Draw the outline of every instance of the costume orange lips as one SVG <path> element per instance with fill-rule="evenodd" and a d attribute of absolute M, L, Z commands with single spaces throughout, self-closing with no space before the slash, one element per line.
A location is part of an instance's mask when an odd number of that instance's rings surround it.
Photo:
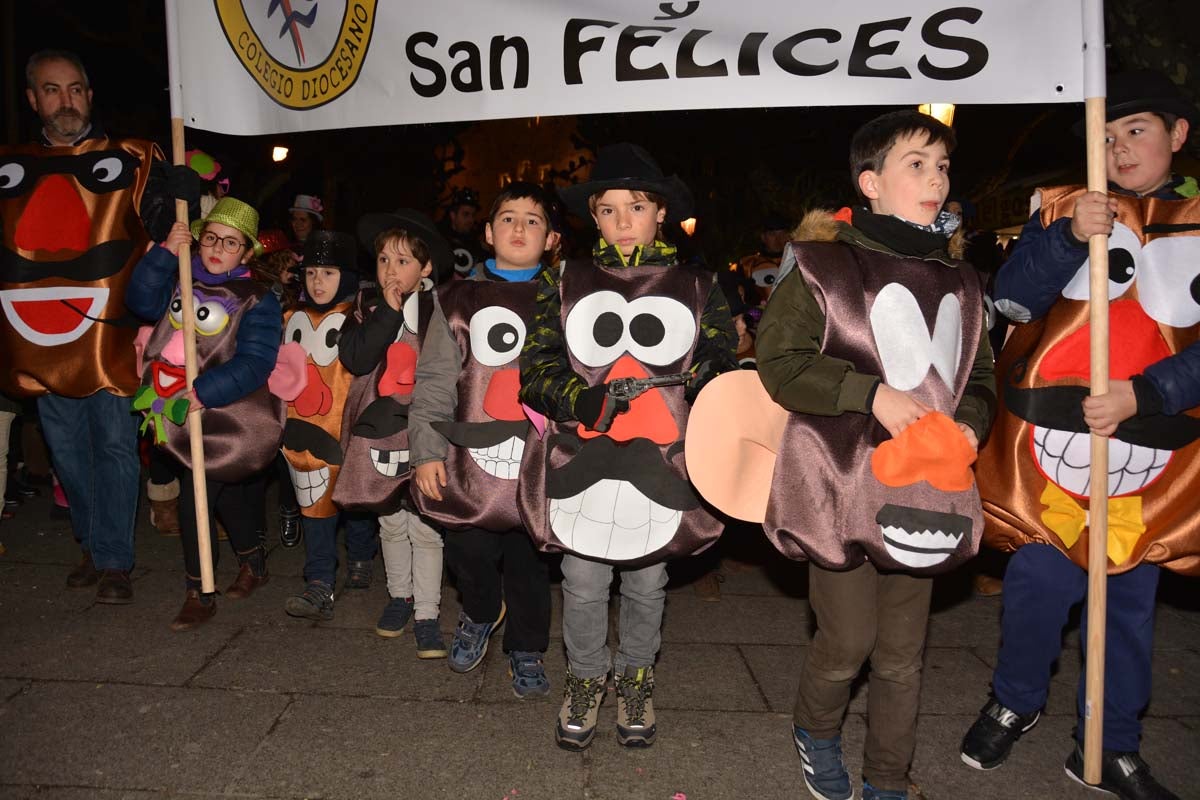
<path fill-rule="evenodd" d="M 154 362 L 151 366 L 152 383 L 156 392 L 160 397 L 167 398 L 183 390 L 186 386 L 186 373 L 184 368 L 175 366 L 162 362 Z"/>

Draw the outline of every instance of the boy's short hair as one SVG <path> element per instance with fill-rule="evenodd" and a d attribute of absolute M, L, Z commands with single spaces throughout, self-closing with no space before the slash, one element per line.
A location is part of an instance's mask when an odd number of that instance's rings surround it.
<path fill-rule="evenodd" d="M 431 254 L 429 246 L 421 237 L 402 228 L 390 228 L 379 233 L 374 240 L 374 252 L 376 256 L 391 242 L 401 243 L 407 246 L 413 257 L 423 266 L 431 261 Z"/>
<path fill-rule="evenodd" d="M 867 203 L 859 187 L 859 176 L 866 171 L 878 172 L 882 170 L 885 157 L 899 139 L 925 132 L 928 144 L 943 144 L 948 154 L 956 147 L 956 137 L 953 129 L 932 117 L 914 110 L 905 109 L 888 113 L 873 119 L 859 127 L 852 138 L 850 148 L 850 163 L 852 182 L 860 200 Z"/>
<path fill-rule="evenodd" d="M 488 217 L 488 223 L 493 222 L 501 207 L 507 201 L 519 199 L 529 199 L 540 206 L 547 223 L 547 230 L 552 232 L 556 230 L 555 220 L 556 212 L 554 197 L 546 190 L 540 186 L 531 182 L 523 181 L 514 181 L 504 186 L 492 204 Z"/>
<path fill-rule="evenodd" d="M 666 198 L 662 195 L 652 192 L 637 190 L 629 190 L 635 200 L 645 200 L 655 204 L 657 209 L 668 209 L 668 203 Z M 600 198 L 612 189 L 607 189 L 588 196 L 588 206 L 590 213 L 595 214 L 596 208 Z"/>

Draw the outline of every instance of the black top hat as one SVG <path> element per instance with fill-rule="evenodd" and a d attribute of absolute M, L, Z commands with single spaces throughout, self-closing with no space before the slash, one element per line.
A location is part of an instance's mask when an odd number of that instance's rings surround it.
<path fill-rule="evenodd" d="M 375 239 L 383 232 L 392 229 L 401 229 L 423 241 L 428 248 L 433 268 L 432 280 L 436 284 L 451 276 L 454 271 L 454 257 L 449 245 L 432 220 L 425 214 L 414 209 L 400 208 L 393 212 L 378 212 L 366 214 L 358 221 L 357 228 L 358 237 L 366 249 L 374 254 Z"/>
<path fill-rule="evenodd" d="M 644 148 L 629 142 L 601 147 L 588 181 L 562 188 L 558 191 L 569 211 L 585 219 L 589 217 L 588 199 L 594 195 L 612 189 L 621 189 L 654 193 L 666 198 L 668 217 L 673 220 L 683 220 L 691 215 L 693 200 L 690 190 L 677 175 L 665 176 L 660 166 Z"/>
<path fill-rule="evenodd" d="M 769 211 L 763 217 L 760 228 L 761 231 L 767 231 L 782 230 L 789 231 L 794 227 L 794 223 L 790 221 L 788 217 L 779 211 Z"/>
<path fill-rule="evenodd" d="M 448 210 L 454 210 L 464 205 L 471 206 L 478 210 L 481 208 L 477 192 L 468 186 L 455 190 L 446 206 Z"/>
<path fill-rule="evenodd" d="M 1190 124 L 1195 124 L 1200 117 L 1194 104 L 1185 97 L 1177 85 L 1162 73 L 1152 70 L 1139 70 L 1116 74 L 1107 81 L 1106 120 L 1110 121 L 1141 112 L 1152 112 L 1169 113 L 1188 120 Z M 1075 134 L 1081 136 L 1085 134 L 1085 121 L 1081 119 L 1071 128 Z"/>
<path fill-rule="evenodd" d="M 319 230 L 312 232 L 305 241 L 303 252 L 303 267 L 320 266 L 336 267 L 343 270 L 358 271 L 357 250 L 354 238 L 347 234 L 333 231 Z"/>

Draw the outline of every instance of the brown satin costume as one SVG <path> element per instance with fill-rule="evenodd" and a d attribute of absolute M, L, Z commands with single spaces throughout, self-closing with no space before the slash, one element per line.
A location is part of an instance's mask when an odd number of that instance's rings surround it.
<path fill-rule="evenodd" d="M 383 516 L 397 512 L 409 494 L 410 469 L 409 465 L 408 412 L 415 383 L 415 370 L 420 348 L 433 308 L 431 291 L 410 293 L 403 305 L 404 322 L 396 340 L 388 347 L 385 358 L 373 372 L 353 379 L 346 404 L 341 437 L 344 460 L 332 497 L 336 505 L 347 511 L 366 511 Z M 364 298 L 361 292 L 353 313 L 360 324 L 374 308 L 364 308 Z"/>
<path fill-rule="evenodd" d="M 273 461 L 282 437 L 285 418 L 285 401 L 271 395 L 266 384 L 228 406 L 207 409 L 203 412 L 204 472 L 210 479 L 225 484 L 240 482 L 262 471 Z M 199 373 L 228 361 L 235 355 L 237 332 L 244 315 L 261 301 L 265 289 L 251 280 L 231 280 L 217 285 L 193 282 L 193 298 L 196 315 L 196 342 Z M 159 399 L 165 400 L 183 393 L 187 386 L 182 356 L 182 306 L 176 289 L 166 316 L 154 327 L 143 355 L 143 391 L 152 390 Z M 188 469 L 192 469 L 188 427 L 163 418 L 160 423 L 166 434 L 165 449 Z"/>
<path fill-rule="evenodd" d="M 339 362 L 337 342 L 341 327 L 352 308 L 352 301 L 336 303 L 324 312 L 308 308 L 297 309 L 284 314 L 284 342 L 297 341 L 306 351 L 307 386 L 299 396 L 288 404 L 282 447 L 302 515 L 314 518 L 328 518 L 336 515 L 338 510 L 333 501 L 333 491 L 344 460 L 341 439 L 344 409 L 353 375 Z"/>
<path fill-rule="evenodd" d="M 104 390 L 120 396 L 131 396 L 140 384 L 133 343 L 137 328 L 104 323 L 125 316 L 124 294 L 133 267 L 146 249 L 149 239 L 137 214 L 153 158 L 162 156 L 152 143 L 136 140 L 95 139 L 70 147 L 19 146 L 0 149 L 0 219 L 4 220 L 0 256 L 0 391 L 13 396 L 58 395 L 79 398 Z"/>
<path fill-rule="evenodd" d="M 1016 326 L 997 364 L 997 384 L 1004 402 L 988 443 L 979 456 L 978 475 L 987 521 L 986 544 L 1012 551 L 1031 541 L 1054 545 L 1082 568 L 1087 566 L 1088 532 L 1086 526 L 1091 445 L 1080 407 L 1089 383 L 1088 267 L 1087 260 L 1043 319 Z M 1118 213 L 1109 244 L 1110 276 L 1110 378 L 1124 380 L 1195 342 L 1200 331 L 1200 304 L 1196 279 L 1200 271 L 1200 198 L 1169 201 L 1118 196 Z M 1122 573 L 1145 561 L 1188 575 L 1200 575 L 1200 515 L 1196 514 L 1200 472 L 1200 408 L 1173 416 L 1134 417 L 1121 424 L 1109 442 L 1109 572 Z M 1075 198 L 1084 190 L 1075 186 L 1041 190 L 1042 225 L 1072 213 Z"/>
<path fill-rule="evenodd" d="M 978 492 L 973 480 L 966 489 L 946 491 L 921 478 L 920 469 L 909 469 L 902 485 L 884 485 L 873 467 L 874 455 L 886 441 L 907 447 L 904 436 L 894 441 L 870 414 L 846 413 L 830 417 L 790 413 L 779 450 L 763 531 L 787 558 L 809 559 L 832 571 L 856 567 L 868 558 L 876 568 L 925 575 L 948 570 L 976 554 L 983 529 Z M 969 379 L 983 322 L 983 290 L 978 274 L 968 268 L 932 268 L 929 261 L 899 258 L 837 243 L 809 242 L 789 245 L 797 267 L 826 317 L 822 353 L 851 362 L 863 373 L 880 375 L 887 385 L 908 392 L 924 404 L 952 419 Z"/>
<path fill-rule="evenodd" d="M 683 448 L 689 410 L 682 385 L 654 388 L 632 401 L 628 412 L 617 416 L 608 432 L 596 433 L 574 422 L 556 423 L 548 419 L 544 436 L 529 436 L 520 484 L 520 507 L 527 529 L 540 549 L 631 566 L 643 566 L 699 552 L 719 538 L 724 526 L 701 500 L 687 479 Z M 680 266 L 639 266 L 610 270 L 588 262 L 570 262 L 561 277 L 563 339 L 573 370 L 592 386 L 619 378 L 674 374 L 690 369 L 699 333 L 699 323 L 714 277 Z"/>
<path fill-rule="evenodd" d="M 535 283 L 530 282 L 453 281 L 438 288 L 438 300 L 463 359 L 457 383 L 458 401 L 454 423 L 435 423 L 433 427 L 450 442 L 445 465 L 449 485 L 442 489 L 443 501 L 432 500 L 419 492 L 412 492 L 419 513 L 449 528 L 479 528 L 489 531 L 509 531 L 522 525 L 516 508 L 517 481 L 531 425 L 518 399 L 519 373 L 517 362 L 526 334 L 525 323 L 534 316 Z"/>

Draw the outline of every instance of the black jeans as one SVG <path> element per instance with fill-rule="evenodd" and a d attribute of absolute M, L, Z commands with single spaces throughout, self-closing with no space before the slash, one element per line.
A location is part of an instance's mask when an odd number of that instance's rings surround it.
<path fill-rule="evenodd" d="M 475 528 L 448 530 L 445 535 L 445 560 L 457 579 L 457 584 L 463 596 L 463 609 L 473 622 L 494 621 L 499 615 L 502 593 L 507 612 L 503 642 L 503 650 L 544 652 L 548 648 L 550 619 L 549 573 L 546 558 L 535 549 L 529 536 L 520 528 L 500 533 Z"/>
<path fill-rule="evenodd" d="M 209 479 L 206 485 L 209 510 L 209 538 L 214 570 L 219 558 L 219 547 L 217 537 L 217 519 L 221 521 L 227 531 L 230 543 L 241 561 L 258 551 L 260 546 L 259 531 L 265 523 L 265 474 L 261 473 L 243 482 L 225 484 Z M 192 471 L 180 465 L 180 490 L 179 505 L 182 547 L 188 583 L 198 587 L 200 568 L 196 514 Z"/>

